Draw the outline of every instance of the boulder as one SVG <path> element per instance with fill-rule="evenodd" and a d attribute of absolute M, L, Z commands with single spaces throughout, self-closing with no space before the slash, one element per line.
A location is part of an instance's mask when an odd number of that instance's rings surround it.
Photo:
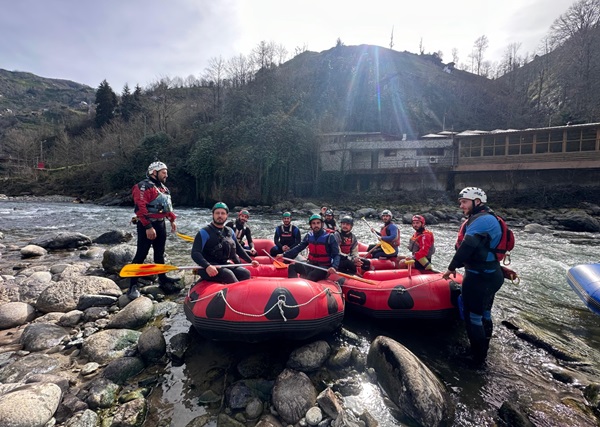
<path fill-rule="evenodd" d="M 127 356 L 131 356 L 136 353 L 137 343 L 141 332 L 125 329 L 110 329 L 97 332 L 84 340 L 81 351 L 82 355 L 89 360 L 102 364 L 108 363 L 115 359 Z"/>
<path fill-rule="evenodd" d="M 388 337 L 379 336 L 372 343 L 369 350 L 367 360 L 368 365 L 375 370 L 381 386 L 389 397 L 408 418 L 416 421 L 418 425 L 439 426 L 450 424 L 454 414 L 449 395 L 442 382 L 411 352 L 404 346 Z"/>
<path fill-rule="evenodd" d="M 556 221 L 567 230 L 581 232 L 596 232 L 600 231 L 600 223 L 598 220 L 584 212 L 574 212 L 562 217 L 557 217 Z"/>
<path fill-rule="evenodd" d="M 52 418 L 59 405 L 62 395 L 61 389 L 57 385 L 50 383 L 32 383 L 17 388 L 8 393 L 0 396 L 0 418 L 3 427 L 24 427 L 45 426 Z"/>
<path fill-rule="evenodd" d="M 308 372 L 314 371 L 320 368 L 327 360 L 331 353 L 331 348 L 326 341 L 320 340 L 301 347 L 293 351 L 290 355 L 287 363 L 287 367 L 293 369 Z"/>
<path fill-rule="evenodd" d="M 58 232 L 45 235 L 37 238 L 30 242 L 30 244 L 40 246 L 45 249 L 53 250 L 64 249 L 71 249 L 89 245 L 93 242 L 89 237 L 77 232 Z"/>
<path fill-rule="evenodd" d="M 154 307 L 152 302 L 153 301 L 146 297 L 139 297 L 132 301 L 119 312 L 114 315 L 108 324 L 106 328 L 115 328 L 119 329 L 123 328 L 128 329 L 135 329 L 143 326 L 153 317 Z"/>
<path fill-rule="evenodd" d="M 34 319 L 35 315 L 35 308 L 29 304 L 22 302 L 10 302 L 5 304 L 0 305 L 0 329 L 7 329 L 22 325 Z"/>
<path fill-rule="evenodd" d="M 125 243 L 129 241 L 133 238 L 133 233 L 123 230 L 112 230 L 107 232 L 106 232 L 99 236 L 94 239 L 92 243 L 101 244 L 116 244 Z"/>
<path fill-rule="evenodd" d="M 272 402 L 276 410 L 284 421 L 290 424 L 294 424 L 300 421 L 305 415 L 308 410 L 316 404 L 317 393 L 313 384 L 305 373 L 286 368 L 277 378 L 274 385 L 272 393 Z"/>
<path fill-rule="evenodd" d="M 28 325 L 24 330 L 20 340 L 24 349 L 28 351 L 40 351 L 52 348 L 60 344 L 65 338 L 69 336 L 69 332 L 62 327 L 49 323 L 34 323 Z"/>
<path fill-rule="evenodd" d="M 102 265 L 104 269 L 107 273 L 117 273 L 121 270 L 123 266 L 131 262 L 136 251 L 136 247 L 128 244 L 121 244 L 110 248 L 105 251 L 103 256 Z"/>
<path fill-rule="evenodd" d="M 75 276 L 67 279 L 56 282 L 52 282 L 48 287 L 44 289 L 36 301 L 35 306 L 39 311 L 46 313 L 55 311 L 65 313 L 69 311 L 77 309 L 81 297 L 85 295 L 103 295 L 115 297 L 117 298 L 122 295 L 122 291 L 115 282 L 107 278 L 95 276 Z"/>
<path fill-rule="evenodd" d="M 47 254 L 47 250 L 42 247 L 37 245 L 30 244 L 23 247 L 20 251 L 21 257 L 24 258 L 29 258 L 43 256 Z"/>

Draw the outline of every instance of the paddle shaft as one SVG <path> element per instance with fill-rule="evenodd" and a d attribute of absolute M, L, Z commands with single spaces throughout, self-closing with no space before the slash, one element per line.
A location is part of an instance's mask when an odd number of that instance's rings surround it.
<path fill-rule="evenodd" d="M 377 283 L 376 282 L 366 279 L 364 279 L 359 276 L 352 275 L 344 273 L 339 272 L 335 272 L 340 276 L 352 279 L 373 285 Z M 328 272 L 328 268 L 326 268 L 318 266 L 308 263 L 306 263 L 283 257 L 283 259 L 292 262 L 300 264 L 309 267 Z"/>

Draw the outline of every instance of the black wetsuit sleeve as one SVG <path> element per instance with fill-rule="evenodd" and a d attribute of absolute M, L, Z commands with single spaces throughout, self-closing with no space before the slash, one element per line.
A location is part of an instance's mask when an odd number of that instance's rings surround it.
<path fill-rule="evenodd" d="M 279 231 L 279 227 L 276 227 L 274 237 L 274 244 L 281 250 L 283 246 L 280 241 Z"/>
<path fill-rule="evenodd" d="M 198 232 L 194 240 L 191 252 L 191 256 L 194 262 L 200 266 L 205 268 L 211 265 L 204 257 L 202 253 L 203 247 L 203 241 L 202 236 L 200 232 Z"/>
<path fill-rule="evenodd" d="M 247 240 L 248 246 L 251 248 L 253 248 L 253 243 L 252 239 L 251 232 L 250 228 L 247 227 L 245 231 L 245 235 Z"/>
<path fill-rule="evenodd" d="M 301 234 L 299 228 L 295 227 L 293 232 L 294 236 L 294 246 L 297 246 L 301 241 Z"/>
<path fill-rule="evenodd" d="M 467 261 L 471 260 L 481 244 L 483 239 L 481 235 L 467 235 L 461 243 L 448 267 L 448 270 L 453 271 L 464 266 Z"/>
<path fill-rule="evenodd" d="M 308 246 L 308 233 L 301 242 L 283 254 L 284 257 L 289 258 L 294 258 L 303 250 Z"/>
<path fill-rule="evenodd" d="M 236 253 L 232 254 L 232 258 L 236 264 L 237 264 L 241 263 L 239 259 L 240 258 L 249 263 L 253 262 L 251 258 L 248 254 L 237 239 L 236 239 L 235 235 L 231 235 L 235 243 L 236 249 Z"/>

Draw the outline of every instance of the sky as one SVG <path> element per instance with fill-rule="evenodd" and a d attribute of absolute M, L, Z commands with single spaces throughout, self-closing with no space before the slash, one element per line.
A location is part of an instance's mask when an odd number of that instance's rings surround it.
<path fill-rule="evenodd" d="M 555 19 L 565 12 L 575 0 L 513 0 L 493 1 L 471 0 L 423 0 L 419 1 L 383 0 L 358 1 L 354 0 L 105 0 L 96 1 L 75 0 L 11 0 L 3 2 L 0 12 L 0 68 L 12 71 L 26 71 L 43 77 L 65 79 L 96 87 L 105 79 L 118 94 L 124 85 L 144 87 L 164 77 L 200 77 L 205 71 L 211 58 L 223 57 L 224 61 L 241 54 L 247 55 L 262 41 L 273 42 L 286 47 L 291 56 L 298 46 L 317 52 L 333 48 L 338 38 L 346 45 L 368 44 L 389 47 L 393 28 L 394 50 L 418 53 L 421 43 L 426 53 L 442 51 L 444 63 L 452 61 L 452 49 L 458 49 L 459 64 L 469 62 L 468 57 L 477 38 L 485 34 L 490 44 L 484 55 L 485 60 L 500 61 L 509 44 L 521 42 L 520 55 L 535 52 Z"/>

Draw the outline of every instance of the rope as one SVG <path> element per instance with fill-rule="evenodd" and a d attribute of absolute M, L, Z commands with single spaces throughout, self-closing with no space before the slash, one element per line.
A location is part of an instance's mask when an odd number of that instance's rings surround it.
<path fill-rule="evenodd" d="M 372 287 L 367 287 L 361 288 L 353 286 L 352 289 L 367 291 L 377 291 L 386 292 L 395 291 L 399 293 L 401 293 L 408 292 L 412 290 L 428 284 L 435 281 L 439 280 L 443 280 L 442 278 L 438 277 L 427 280 L 427 281 L 424 282 L 409 288 L 395 289 L 386 288 L 382 289 L 375 289 Z M 409 277 L 412 279 L 412 276 Z"/>
<path fill-rule="evenodd" d="M 286 304 L 286 295 L 279 295 L 277 302 L 265 312 L 261 314 L 253 314 L 240 311 L 232 307 L 225 297 L 225 292 L 221 290 L 194 300 L 190 299 L 190 303 L 195 303 L 216 296 L 220 296 L 231 311 L 239 315 L 243 316 L 256 318 L 265 316 L 273 310 L 279 308 L 280 313 L 284 321 L 288 319 L 285 317 L 284 308 L 301 308 L 311 303 L 320 296 L 324 294 L 330 295 L 335 294 L 342 295 L 344 292 L 334 292 L 328 288 L 324 288 L 323 290 L 304 303 L 301 304 L 291 305 Z M 188 298 L 190 298 L 191 288 L 188 294 Z"/>

